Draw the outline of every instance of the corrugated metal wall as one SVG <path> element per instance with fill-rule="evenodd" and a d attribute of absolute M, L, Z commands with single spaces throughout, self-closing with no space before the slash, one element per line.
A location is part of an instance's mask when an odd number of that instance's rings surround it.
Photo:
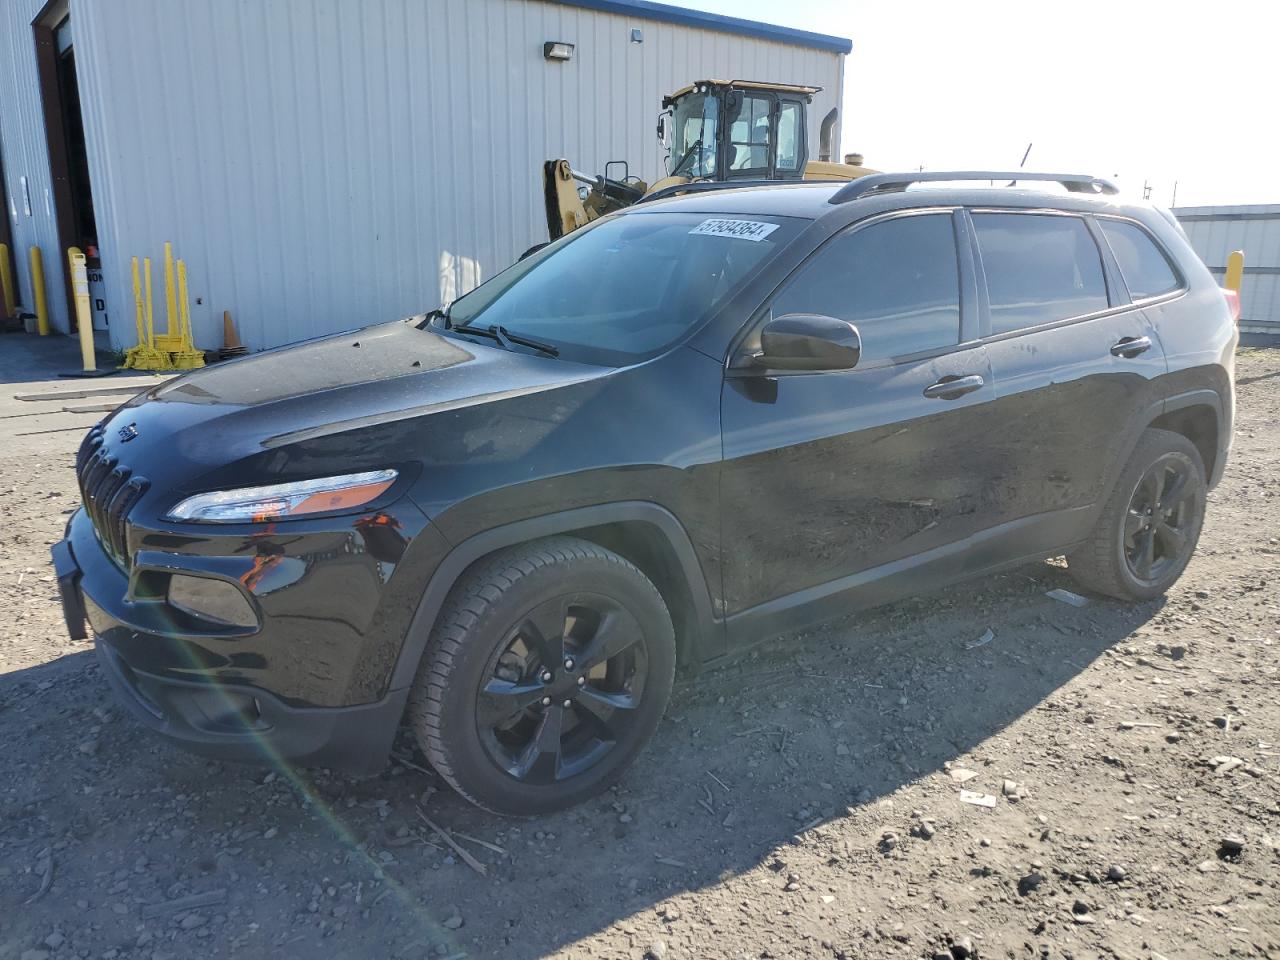
<path fill-rule="evenodd" d="M 1280 204 L 1267 205 L 1184 207 L 1173 211 L 1186 230 L 1192 247 L 1221 282 L 1228 254 L 1236 249 L 1244 251 L 1246 265 L 1241 292 L 1241 321 L 1280 323 Z"/>
<path fill-rule="evenodd" d="M 114 343 L 134 342 L 129 256 L 160 256 L 164 239 L 188 262 L 196 342 L 208 347 L 220 343 L 222 310 L 231 309 L 245 343 L 257 349 L 431 308 L 491 275 L 546 235 L 539 174 L 543 160 L 565 155 L 580 169 L 602 172 L 607 159 L 629 159 L 635 173 L 652 180 L 662 161 L 655 130 L 661 95 L 698 78 L 725 77 L 809 83 L 826 87 L 810 109 L 810 151 L 816 157 L 819 121 L 838 100 L 842 57 L 832 52 L 530 0 L 75 0 L 71 16 Z M 26 58 L 11 67 L 26 112 L 34 74 L 28 29 L 10 29 L 7 44 Z M 576 44 L 571 63 L 546 63 L 541 45 L 551 39 Z M 630 42 L 631 28 L 643 30 L 643 43 Z"/>
<path fill-rule="evenodd" d="M 41 247 L 46 279 L 46 293 L 53 327 L 65 332 L 69 330 L 64 289 L 63 254 L 59 249 L 41 99 L 39 86 L 32 24 L 47 0 L 5 0 L 0 5 L 0 142 L 8 207 L 3 214 L 10 220 L 17 272 L 18 299 L 28 311 L 35 312 L 28 266 L 28 248 L 33 245 Z M 29 198 L 30 215 L 25 211 Z M 26 191 L 21 185 L 26 177 Z"/>

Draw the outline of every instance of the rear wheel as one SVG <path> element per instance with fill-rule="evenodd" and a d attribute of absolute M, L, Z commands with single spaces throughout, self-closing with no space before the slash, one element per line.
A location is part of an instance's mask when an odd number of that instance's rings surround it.
<path fill-rule="evenodd" d="M 613 552 L 586 541 L 558 536 L 495 555 L 469 572 L 450 594 L 421 665 L 409 703 L 409 720 L 427 757 L 438 772 L 467 799 L 498 814 L 531 815 L 562 809 L 602 791 L 623 773 L 653 734 L 669 698 L 676 664 L 672 621 L 657 589 L 635 566 Z"/>
<path fill-rule="evenodd" d="M 1166 592 L 1180 576 L 1194 552 L 1203 522 L 1206 493 L 1205 469 L 1199 451 L 1186 437 L 1169 431 L 1153 429 L 1144 432 L 1101 514 L 1090 540 L 1067 558 L 1070 572 L 1085 588 L 1124 600 L 1149 600 Z"/>

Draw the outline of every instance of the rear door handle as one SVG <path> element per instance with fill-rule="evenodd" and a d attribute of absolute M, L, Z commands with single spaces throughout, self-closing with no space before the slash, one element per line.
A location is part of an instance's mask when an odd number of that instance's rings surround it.
<path fill-rule="evenodd" d="M 1151 348 L 1152 343 L 1149 337 L 1142 336 L 1140 337 L 1127 337 L 1123 338 L 1111 346 L 1110 352 L 1113 356 L 1125 358 L 1134 358 Z"/>
<path fill-rule="evenodd" d="M 984 378 L 980 375 L 970 375 L 964 376 L 950 375 L 940 379 L 924 389 L 923 394 L 926 398 L 937 399 L 954 399 L 982 388 L 985 384 Z"/>

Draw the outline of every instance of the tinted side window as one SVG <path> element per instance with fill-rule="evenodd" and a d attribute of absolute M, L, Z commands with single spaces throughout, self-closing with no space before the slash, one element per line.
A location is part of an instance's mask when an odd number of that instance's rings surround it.
<path fill-rule="evenodd" d="M 864 362 L 958 344 L 960 324 L 959 279 L 954 231 L 951 214 L 929 214 L 889 220 L 834 238 L 794 277 L 770 306 L 773 318 L 788 313 L 818 313 L 843 319 L 857 325 L 862 338 Z"/>
<path fill-rule="evenodd" d="M 1019 214 L 983 214 L 972 215 L 990 299 L 992 335 L 1104 310 L 1109 306 L 1100 253 L 1084 221 L 1078 217 Z"/>
<path fill-rule="evenodd" d="M 1137 300 L 1155 296 L 1173 291 L 1180 286 L 1180 282 L 1165 256 L 1146 232 L 1135 225 L 1127 222 L 1099 218 L 1098 223 L 1114 254 L 1124 280 L 1133 299 Z"/>

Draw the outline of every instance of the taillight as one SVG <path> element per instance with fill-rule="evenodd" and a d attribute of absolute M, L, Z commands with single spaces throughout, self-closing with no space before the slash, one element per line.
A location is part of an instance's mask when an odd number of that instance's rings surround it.
<path fill-rule="evenodd" d="M 1240 295 L 1237 290 L 1226 288 L 1221 288 L 1224 296 L 1226 300 L 1234 323 L 1238 323 L 1241 315 L 1241 306 Z"/>

